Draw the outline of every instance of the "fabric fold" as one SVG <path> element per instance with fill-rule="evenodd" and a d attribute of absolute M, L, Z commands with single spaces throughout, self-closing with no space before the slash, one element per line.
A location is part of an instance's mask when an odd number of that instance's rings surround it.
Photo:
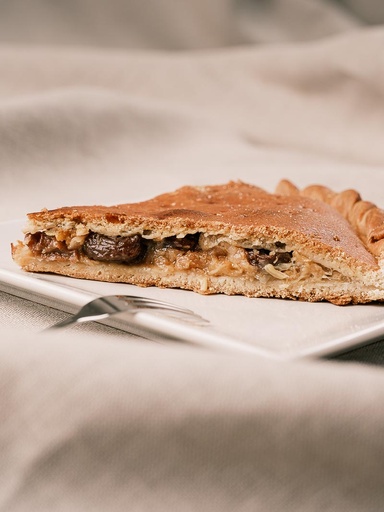
<path fill-rule="evenodd" d="M 73 205 L 114 204 L 143 200 L 185 185 L 212 185 L 240 179 L 271 191 L 286 177 L 301 188 L 318 182 L 337 192 L 349 188 L 357 190 L 363 199 L 383 206 L 383 26 L 367 26 L 381 21 L 382 4 L 374 0 L 259 2 L 225 0 L 186 2 L 136 2 L 70 2 L 54 5 L 35 0 L 32 11 L 17 1 L 0 6 L 0 221 L 7 222 L 41 209 Z M 339 362 L 349 357 L 281 363 L 235 354 L 227 355 L 178 343 L 155 344 L 103 326 L 91 325 L 50 336 L 39 331 L 64 317 L 64 313 L 1 292 L 0 380 L 2 416 L 0 427 L 0 510 L 5 512 L 150 511 L 214 511 L 377 512 L 384 500 L 383 375 L 381 367 Z M 356 351 L 358 361 L 364 361 L 363 351 L 379 362 L 383 342 Z M 1 240 L 0 257 L 10 258 L 10 240 Z M 310 318 L 304 318 L 297 331 L 310 324 Z"/>

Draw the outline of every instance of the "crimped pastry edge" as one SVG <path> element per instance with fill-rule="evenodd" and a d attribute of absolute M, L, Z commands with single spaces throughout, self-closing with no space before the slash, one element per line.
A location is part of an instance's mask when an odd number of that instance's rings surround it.
<path fill-rule="evenodd" d="M 351 225 L 368 250 L 380 260 L 384 260 L 384 211 L 373 203 L 362 199 L 358 191 L 351 189 L 347 189 L 341 192 L 336 192 L 326 186 L 320 185 L 309 185 L 301 190 L 289 180 L 285 179 L 280 181 L 275 190 L 275 193 L 286 196 L 296 196 L 307 197 L 319 200 L 331 206 L 341 214 Z"/>

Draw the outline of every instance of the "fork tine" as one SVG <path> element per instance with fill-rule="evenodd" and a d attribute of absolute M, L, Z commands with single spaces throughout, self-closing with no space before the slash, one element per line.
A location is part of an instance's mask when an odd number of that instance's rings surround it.
<path fill-rule="evenodd" d="M 157 304 L 157 303 L 144 302 L 140 302 L 132 305 L 132 309 L 127 309 L 128 313 L 130 311 L 135 312 L 135 310 L 148 309 L 155 310 L 168 311 L 172 312 L 186 315 L 190 316 L 201 317 L 192 311 L 184 309 L 170 307 L 166 305 Z"/>
<path fill-rule="evenodd" d="M 164 309 L 170 309 L 170 310 L 182 312 L 190 314 L 195 314 L 192 310 L 166 302 L 155 299 L 148 298 L 136 296 L 117 296 L 118 298 L 131 303 L 139 307 L 156 307 Z"/>

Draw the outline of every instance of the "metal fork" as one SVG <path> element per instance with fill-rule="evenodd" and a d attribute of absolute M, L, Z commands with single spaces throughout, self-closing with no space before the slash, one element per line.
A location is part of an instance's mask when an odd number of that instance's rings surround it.
<path fill-rule="evenodd" d="M 263 350 L 247 343 L 227 336 L 213 329 L 209 321 L 190 310 L 176 305 L 161 301 L 137 296 L 117 295 L 111 295 L 97 298 L 87 303 L 75 314 L 65 320 L 48 327 L 45 331 L 60 329 L 74 324 L 105 319 L 122 312 L 132 314 L 132 326 L 139 326 L 154 333 L 158 333 L 174 339 L 186 341 L 202 347 L 233 352 L 241 352 L 256 355 L 264 354 Z M 150 312 L 167 312 L 173 315 L 155 315 Z"/>
<path fill-rule="evenodd" d="M 134 314 L 144 310 L 166 311 L 174 313 L 181 316 L 191 317 L 197 321 L 206 322 L 202 317 L 190 310 L 176 305 L 161 301 L 137 296 L 117 295 L 111 295 L 97 298 L 87 303 L 75 314 L 64 320 L 49 327 L 45 330 L 57 329 L 69 326 L 78 323 L 101 320 L 122 312 L 127 312 Z"/>

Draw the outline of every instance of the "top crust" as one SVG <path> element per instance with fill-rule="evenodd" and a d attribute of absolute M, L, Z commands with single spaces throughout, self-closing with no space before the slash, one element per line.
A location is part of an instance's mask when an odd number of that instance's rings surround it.
<path fill-rule="evenodd" d="M 362 202 L 357 192 L 352 191 L 336 194 L 328 189 L 317 186 L 300 191 L 286 179 L 277 187 L 277 194 L 270 194 L 259 188 L 245 183 L 232 181 L 224 185 L 197 187 L 185 186 L 171 193 L 164 194 L 144 202 L 111 206 L 91 206 L 67 207 L 28 214 L 29 223 L 25 231 L 32 232 L 40 231 L 75 230 L 78 235 L 85 234 L 90 230 L 111 236 L 140 233 L 147 238 L 159 239 L 169 236 L 200 232 L 224 236 L 235 242 L 279 241 L 301 250 L 320 262 L 325 258 L 353 271 L 366 271 L 379 269 L 376 257 L 381 256 L 380 248 L 384 237 L 384 213 L 370 203 Z"/>
<path fill-rule="evenodd" d="M 320 185 L 312 185 L 300 190 L 293 184 L 287 180 L 282 180 L 278 185 L 275 193 L 291 197 L 296 196 L 307 197 L 319 200 L 328 204 L 336 210 L 349 222 L 356 233 L 362 240 L 368 250 L 380 259 L 384 253 L 384 211 L 372 203 L 367 201 L 363 201 L 360 195 L 357 191 L 351 189 L 336 193 L 327 187 Z"/>

